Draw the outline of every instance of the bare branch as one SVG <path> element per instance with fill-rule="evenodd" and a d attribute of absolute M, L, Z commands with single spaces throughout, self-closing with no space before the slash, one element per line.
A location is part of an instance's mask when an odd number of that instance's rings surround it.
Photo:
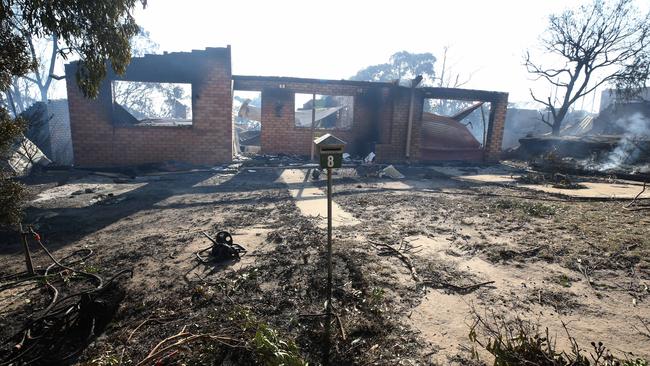
<path fill-rule="evenodd" d="M 639 12 L 631 0 L 615 0 L 608 2 L 594 0 L 591 4 L 582 6 L 575 10 L 570 10 L 550 17 L 547 31 L 542 40 L 542 48 L 547 52 L 561 57 L 563 61 L 560 67 L 548 67 L 534 62 L 529 52 L 525 53 L 525 65 L 529 73 L 535 76 L 535 80 L 545 80 L 547 84 L 560 88 L 562 97 L 558 100 L 557 95 L 547 101 L 537 98 L 531 94 L 534 100 L 547 106 L 553 115 L 554 132 L 559 131 L 562 121 L 575 102 L 607 83 L 625 79 L 625 85 L 640 85 L 634 78 L 647 78 L 648 73 L 643 71 L 646 63 L 646 55 L 650 54 L 650 13 L 644 16 L 639 16 Z M 641 72 L 636 72 L 637 66 L 641 66 Z"/>
<path fill-rule="evenodd" d="M 24 79 L 29 81 L 35 84 L 38 84 L 38 81 L 35 79 L 31 77 L 27 76 L 23 76 Z"/>
<path fill-rule="evenodd" d="M 52 49 L 50 59 L 49 69 L 45 75 L 46 81 L 41 89 L 42 99 L 47 99 L 47 93 L 53 79 L 52 76 L 56 63 L 56 57 L 58 53 L 58 39 L 55 33 L 51 39 L 52 45 Z"/>
<path fill-rule="evenodd" d="M 551 127 L 553 127 L 553 124 L 551 123 L 545 118 L 543 113 L 541 112 L 539 112 L 540 116 L 540 120 L 547 125 Z"/>

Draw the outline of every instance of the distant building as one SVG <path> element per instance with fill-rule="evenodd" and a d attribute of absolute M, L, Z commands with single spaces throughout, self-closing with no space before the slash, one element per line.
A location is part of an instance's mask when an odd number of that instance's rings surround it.
<path fill-rule="evenodd" d="M 68 106 L 67 99 L 50 100 L 46 103 L 40 102 L 36 102 L 21 114 L 29 123 L 26 135 L 49 159 L 58 165 L 72 165 L 73 161 L 73 154 Z"/>
<path fill-rule="evenodd" d="M 59 99 L 57 100 L 50 100 L 47 105 L 47 110 L 50 117 L 49 123 L 50 139 L 50 152 L 49 159 L 59 165 L 73 165 L 73 153 L 68 105 L 67 99 Z"/>
<path fill-rule="evenodd" d="M 601 92 L 601 98 L 599 112 L 602 112 L 613 104 L 620 103 L 626 104 L 633 103 L 637 103 L 646 102 L 650 101 L 650 88 L 645 88 L 640 94 L 631 100 L 624 100 L 616 94 L 616 89 L 607 89 Z"/>

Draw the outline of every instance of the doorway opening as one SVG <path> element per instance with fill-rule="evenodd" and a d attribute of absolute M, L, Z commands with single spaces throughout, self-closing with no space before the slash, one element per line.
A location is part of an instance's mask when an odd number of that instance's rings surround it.
<path fill-rule="evenodd" d="M 261 131 L 262 127 L 261 118 L 262 96 L 260 91 L 241 91 L 235 90 L 233 94 L 233 137 L 234 153 L 249 156 L 253 156 L 259 154 L 261 150 Z"/>

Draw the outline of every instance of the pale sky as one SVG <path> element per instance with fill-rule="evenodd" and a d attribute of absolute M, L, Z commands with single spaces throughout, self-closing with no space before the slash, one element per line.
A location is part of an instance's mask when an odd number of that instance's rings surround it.
<path fill-rule="evenodd" d="M 453 71 L 465 76 L 472 74 L 471 81 L 462 87 L 510 92 L 510 101 L 528 101 L 529 76 L 522 65 L 522 55 L 525 49 L 536 45 L 539 34 L 545 29 L 548 14 L 559 11 L 577 2 L 573 0 L 416 1 L 410 0 L 388 1 L 307 1 L 289 0 L 232 2 L 189 0 L 180 1 L 162 0 L 150 0 L 146 9 L 136 11 L 136 20 L 165 51 L 183 51 L 231 45 L 233 74 L 308 77 L 330 79 L 347 79 L 365 66 L 386 62 L 392 53 L 404 50 L 411 52 L 431 52 L 441 61 L 443 46 L 450 46 L 449 57 L 453 65 Z"/>
<path fill-rule="evenodd" d="M 410 0 L 388 1 L 346 1 L 250 0 L 245 2 L 196 0 L 149 0 L 148 8 L 135 10 L 136 21 L 151 33 L 152 39 L 160 45 L 161 51 L 183 51 L 231 45 L 233 74 L 306 77 L 329 79 L 347 79 L 365 66 L 386 62 L 392 53 L 404 50 L 411 52 L 432 52 L 441 62 L 443 47 L 450 46 L 449 56 L 454 72 L 466 76 L 472 75 L 470 82 L 462 87 L 510 92 L 510 102 L 531 102 L 528 90 L 534 85 L 522 64 L 524 51 L 538 44 L 538 38 L 545 28 L 549 13 L 558 13 L 567 7 L 579 4 L 581 0 L 484 0 L 420 1 Z M 592 101 L 590 97 L 585 103 L 586 110 Z"/>

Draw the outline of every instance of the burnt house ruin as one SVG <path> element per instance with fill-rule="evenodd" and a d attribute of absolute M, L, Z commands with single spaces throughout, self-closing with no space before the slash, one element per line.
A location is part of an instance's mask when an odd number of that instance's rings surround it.
<path fill-rule="evenodd" d="M 67 86 L 75 164 L 79 166 L 113 166 L 155 163 L 170 160 L 206 165 L 230 162 L 233 156 L 233 93 L 237 91 L 255 91 L 261 93 L 261 105 L 257 113 L 261 128 L 259 140 L 261 154 L 285 153 L 310 156 L 314 137 L 330 132 L 348 142 L 346 152 L 362 156 L 374 151 L 379 162 L 423 162 L 444 160 L 495 161 L 499 158 L 507 105 L 508 93 L 487 91 L 428 87 L 408 88 L 395 83 L 309 79 L 305 78 L 231 75 L 231 51 L 229 47 L 177 52 L 133 58 L 124 75 L 109 74 L 101 86 L 99 96 L 93 100 L 85 98 L 75 83 L 76 63 L 66 64 Z M 477 142 L 460 122 L 464 113 L 448 117 L 424 113 L 423 108 L 427 99 L 446 99 L 470 102 L 489 102 L 490 110 L 484 142 Z"/>

